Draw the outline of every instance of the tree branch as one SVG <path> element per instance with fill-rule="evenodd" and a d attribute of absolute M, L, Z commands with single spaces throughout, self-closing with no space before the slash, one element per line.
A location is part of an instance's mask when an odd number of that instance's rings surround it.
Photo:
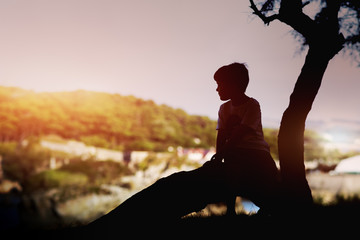
<path fill-rule="evenodd" d="M 256 15 L 265 23 L 263 24 L 270 25 L 268 24 L 274 20 L 278 19 L 279 15 L 277 14 L 272 15 L 270 16 L 266 16 L 258 9 L 253 1 L 254 0 L 250 0 L 250 5 L 251 3 L 250 7 L 254 12 L 252 13 Z"/>
<path fill-rule="evenodd" d="M 358 35 L 354 36 L 350 36 L 345 39 L 345 43 L 349 44 L 353 44 L 360 43 L 360 36 Z"/>
<path fill-rule="evenodd" d="M 281 0 L 280 5 L 279 14 L 274 14 L 270 16 L 266 16 L 262 11 L 258 9 L 253 0 L 250 0 L 250 8 L 254 11 L 253 14 L 257 15 L 267 26 L 269 23 L 276 19 L 290 26 L 295 30 L 301 34 L 307 39 L 315 32 L 314 27 L 315 29 L 315 24 L 312 19 L 311 19 L 306 15 L 302 12 L 302 8 L 308 4 L 308 2 L 302 4 L 302 0 Z"/>
<path fill-rule="evenodd" d="M 280 5 L 279 14 L 279 20 L 288 25 L 298 32 L 303 35 L 306 40 L 306 42 L 309 42 L 311 38 L 317 31 L 315 22 L 309 17 L 305 14 L 304 14 L 302 10 L 304 6 L 301 0 L 282 0 Z"/>

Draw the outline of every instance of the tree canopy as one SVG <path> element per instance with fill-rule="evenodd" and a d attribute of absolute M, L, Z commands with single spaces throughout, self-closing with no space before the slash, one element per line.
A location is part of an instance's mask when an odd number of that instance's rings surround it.
<path fill-rule="evenodd" d="M 324 36 L 332 37 L 339 35 L 343 38 L 338 40 L 343 42 L 343 50 L 354 60 L 360 65 L 360 1 L 356 0 L 309 0 L 305 1 L 297 0 L 268 0 L 256 1 L 250 0 L 251 7 L 256 15 L 258 16 L 267 24 L 275 20 L 278 20 L 287 24 L 293 28 L 295 36 L 301 41 L 303 46 L 321 44 L 327 44 L 323 42 Z M 320 40 L 322 42 L 316 42 Z"/>

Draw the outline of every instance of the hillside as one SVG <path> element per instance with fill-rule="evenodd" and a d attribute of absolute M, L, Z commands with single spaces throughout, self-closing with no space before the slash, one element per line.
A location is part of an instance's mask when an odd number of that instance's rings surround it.
<path fill-rule="evenodd" d="M 144 150 L 161 151 L 165 150 L 170 146 L 197 147 L 209 147 L 215 145 L 216 122 L 203 116 L 190 115 L 180 109 L 175 109 L 165 105 L 159 105 L 150 100 L 145 100 L 131 96 L 79 90 L 70 92 L 38 93 L 17 88 L 0 86 L 0 141 L 21 140 L 31 136 L 57 135 L 63 138 L 79 140 L 87 144 L 102 147 L 123 150 Z"/>
<path fill-rule="evenodd" d="M 71 139 L 83 142 L 87 145 L 124 151 L 140 150 L 151 151 L 167 151 L 170 146 L 174 147 L 181 146 L 187 148 L 195 147 L 206 148 L 215 146 L 216 132 L 216 122 L 205 116 L 190 115 L 181 109 L 175 109 L 166 105 L 159 105 L 150 100 L 145 100 L 131 96 L 124 96 L 117 94 L 113 94 L 80 90 L 71 92 L 38 93 L 18 88 L 0 86 L 0 142 L 15 141 L 20 141 L 29 137 L 41 137 L 51 135 L 59 136 L 65 139 Z M 323 140 L 315 131 L 305 130 L 305 160 L 328 159 L 322 146 Z M 264 128 L 265 140 L 269 143 L 273 157 L 278 160 L 277 145 L 277 129 Z M 342 156 L 335 156 L 336 160 Z"/>

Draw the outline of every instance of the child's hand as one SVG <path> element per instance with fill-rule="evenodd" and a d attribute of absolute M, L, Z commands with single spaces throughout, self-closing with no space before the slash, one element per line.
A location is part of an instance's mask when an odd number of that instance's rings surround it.
<path fill-rule="evenodd" d="M 223 157 L 222 158 L 221 154 L 217 153 L 218 154 L 214 154 L 211 158 L 210 161 L 205 162 L 203 166 L 203 167 L 207 168 L 208 167 L 212 167 L 210 168 L 216 167 L 220 164 L 222 163 Z"/>
<path fill-rule="evenodd" d="M 224 157 L 223 154 L 217 153 L 213 155 L 211 159 L 211 161 L 215 162 L 219 162 L 218 163 L 223 161 Z"/>

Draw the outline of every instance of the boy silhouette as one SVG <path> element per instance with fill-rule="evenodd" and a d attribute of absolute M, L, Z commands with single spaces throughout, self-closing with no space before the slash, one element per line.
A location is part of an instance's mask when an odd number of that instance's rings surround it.
<path fill-rule="evenodd" d="M 246 95 L 245 92 L 249 82 L 249 78 L 248 71 L 245 64 L 237 63 L 233 63 L 222 67 L 215 72 L 214 77 L 217 84 L 217 91 L 221 100 L 226 102 L 221 105 L 218 114 L 216 149 L 216 153 L 211 161 L 218 162 L 223 162 L 226 174 L 227 183 L 234 195 L 248 195 L 261 205 L 261 202 L 268 202 L 270 196 L 277 189 L 278 181 L 278 171 L 274 162 L 270 154 L 270 149 L 264 138 L 261 119 L 261 113 L 260 106 L 257 100 Z M 227 199 L 227 214 L 235 214 L 234 196 Z"/>

